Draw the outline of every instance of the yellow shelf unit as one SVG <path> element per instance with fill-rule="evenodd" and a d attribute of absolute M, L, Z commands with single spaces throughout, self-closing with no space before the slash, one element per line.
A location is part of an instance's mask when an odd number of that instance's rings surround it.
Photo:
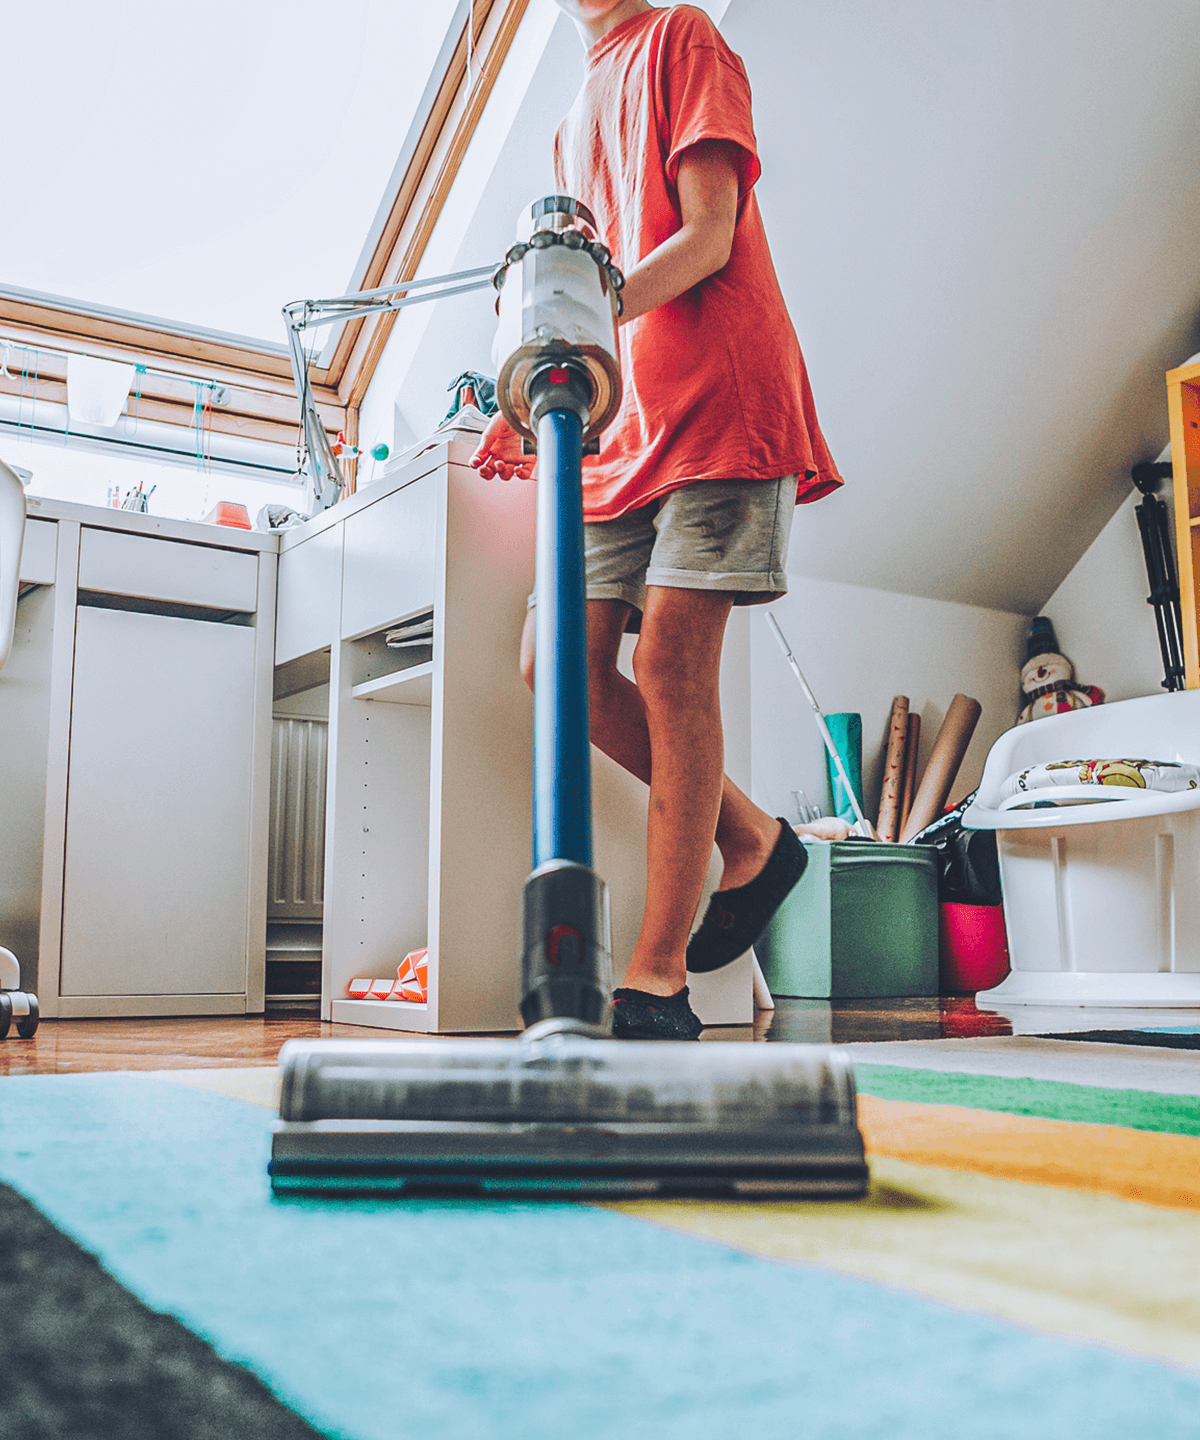
<path fill-rule="evenodd" d="M 1169 412 L 1179 580 L 1181 602 L 1186 688 L 1200 688 L 1200 618 L 1197 582 L 1200 577 L 1200 361 L 1166 372 Z"/>

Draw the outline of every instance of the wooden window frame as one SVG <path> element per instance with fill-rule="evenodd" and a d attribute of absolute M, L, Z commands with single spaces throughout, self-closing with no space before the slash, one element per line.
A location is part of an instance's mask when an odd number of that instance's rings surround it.
<path fill-rule="evenodd" d="M 187 376 L 229 386 L 229 404 L 211 410 L 212 431 L 286 445 L 296 441 L 300 415 L 285 347 L 253 344 L 197 327 L 178 326 L 16 291 L 0 292 L 0 334 L 26 345 L 150 365 L 180 375 L 180 380 L 149 374 L 142 376 L 139 414 L 148 420 L 191 426 L 196 393 Z M 376 288 L 414 277 L 530 0 L 473 0 L 443 67 L 431 105 L 361 278 L 360 289 Z M 332 435 L 342 430 L 352 444 L 357 442 L 359 408 L 379 363 L 396 318 L 396 312 L 347 322 L 326 365 L 309 369 L 320 415 Z M 66 361 L 48 354 L 38 365 L 38 398 L 66 403 Z M 29 393 L 10 358 L 11 379 L 0 375 L 0 393 Z M 347 494 L 354 492 L 354 463 L 347 466 Z"/>

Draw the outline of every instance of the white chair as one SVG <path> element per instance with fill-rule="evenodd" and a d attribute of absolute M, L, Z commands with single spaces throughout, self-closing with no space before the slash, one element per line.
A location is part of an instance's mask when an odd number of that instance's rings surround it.
<path fill-rule="evenodd" d="M 19 586 L 19 575 L 26 514 L 24 489 L 15 471 L 0 459 L 0 671 L 4 666 L 10 653 L 14 632 Z"/>
<path fill-rule="evenodd" d="M 1006 780 L 1030 766 L 1069 760 L 1130 759 L 1200 763 L 1200 691 L 1186 691 L 1114 703 L 1040 719 L 1005 732 L 991 749 L 978 795 L 963 817 L 967 828 L 996 830 L 1012 972 L 1000 985 L 976 996 L 979 1003 L 1129 1007 L 1200 1007 L 1200 788 L 1174 793 L 1134 788 L 1097 786 L 1094 801 L 1021 809 L 1065 794 L 1043 790 L 1002 798 Z"/>
<path fill-rule="evenodd" d="M 0 671 L 4 666 L 11 652 L 15 629 L 20 565 L 26 515 L 24 491 L 19 476 L 0 459 Z M 19 964 L 12 952 L 0 946 L 0 1040 L 6 1035 L 15 1017 L 18 1034 L 25 1038 L 32 1037 L 38 1026 L 38 1007 L 35 995 L 21 990 Z"/>

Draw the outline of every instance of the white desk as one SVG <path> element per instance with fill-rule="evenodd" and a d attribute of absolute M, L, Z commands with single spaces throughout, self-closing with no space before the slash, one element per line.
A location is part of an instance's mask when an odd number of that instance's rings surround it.
<path fill-rule="evenodd" d="M 440 446 L 307 524 L 272 536 L 30 498 L 16 641 L 0 682 L 0 942 L 15 951 L 47 1017 L 239 1013 L 263 1009 L 271 784 L 272 700 L 307 717 L 328 683 L 328 766 L 325 780 L 322 1015 L 328 1019 L 427 1032 L 509 1031 L 518 1027 L 520 890 L 530 867 L 532 700 L 517 672 L 518 645 L 534 571 L 535 485 L 482 481 L 468 465 L 469 446 Z M 593 775 L 597 869 L 610 885 L 617 983 L 636 939 L 644 903 L 646 789 L 596 751 Z M 748 1023 L 752 1016 L 749 959 L 692 983 L 695 1008 L 708 1023 Z M 391 974 L 409 949 L 429 947 L 429 1003 L 350 1001 L 350 979 Z M 722 675 L 729 769 L 744 784 L 738 756 L 749 747 L 744 611 Z M 389 651 L 382 637 L 392 625 L 432 607 L 435 643 L 426 650 Z M 297 912 L 315 923 L 322 897 L 307 892 Z"/>
<path fill-rule="evenodd" d="M 273 643 L 278 537 L 29 497 L 14 651 L 0 678 L 0 811 L 0 941 L 18 955 L 26 988 L 35 989 L 48 1017 L 236 1013 L 262 1010 Z"/>
<path fill-rule="evenodd" d="M 329 683 L 322 1016 L 339 1021 L 425 1032 L 507 1031 L 519 1027 L 520 894 L 531 854 L 532 700 L 518 673 L 519 641 L 534 573 L 535 485 L 484 481 L 468 465 L 470 446 L 454 441 L 435 448 L 280 540 L 276 697 Z M 594 751 L 596 865 L 610 886 L 617 984 L 640 925 L 645 887 L 645 787 Z M 710 1023 L 749 1023 L 753 1014 L 749 957 L 714 976 L 694 977 L 697 1012 Z M 406 952 L 428 946 L 429 1003 L 349 1000 L 346 987 L 353 977 L 392 975 Z M 428 650 L 389 651 L 382 640 L 387 628 L 432 608 L 435 640 Z M 748 715 L 748 684 L 729 671 L 725 708 L 739 734 Z"/>

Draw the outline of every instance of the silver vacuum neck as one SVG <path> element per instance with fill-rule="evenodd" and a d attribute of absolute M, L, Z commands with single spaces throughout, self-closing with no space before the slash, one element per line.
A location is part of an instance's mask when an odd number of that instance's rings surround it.
<path fill-rule="evenodd" d="M 496 398 L 509 425 L 526 439 L 536 439 L 536 422 L 531 413 L 535 397 L 534 376 L 548 362 L 577 364 L 587 383 L 584 443 L 594 440 L 617 413 L 622 393 L 617 327 L 624 277 L 612 261 L 610 250 L 595 236 L 595 219 L 582 203 L 568 196 L 550 196 L 533 203 L 531 233 L 512 247 L 492 279 L 499 293 L 495 359 L 498 373 Z"/>

